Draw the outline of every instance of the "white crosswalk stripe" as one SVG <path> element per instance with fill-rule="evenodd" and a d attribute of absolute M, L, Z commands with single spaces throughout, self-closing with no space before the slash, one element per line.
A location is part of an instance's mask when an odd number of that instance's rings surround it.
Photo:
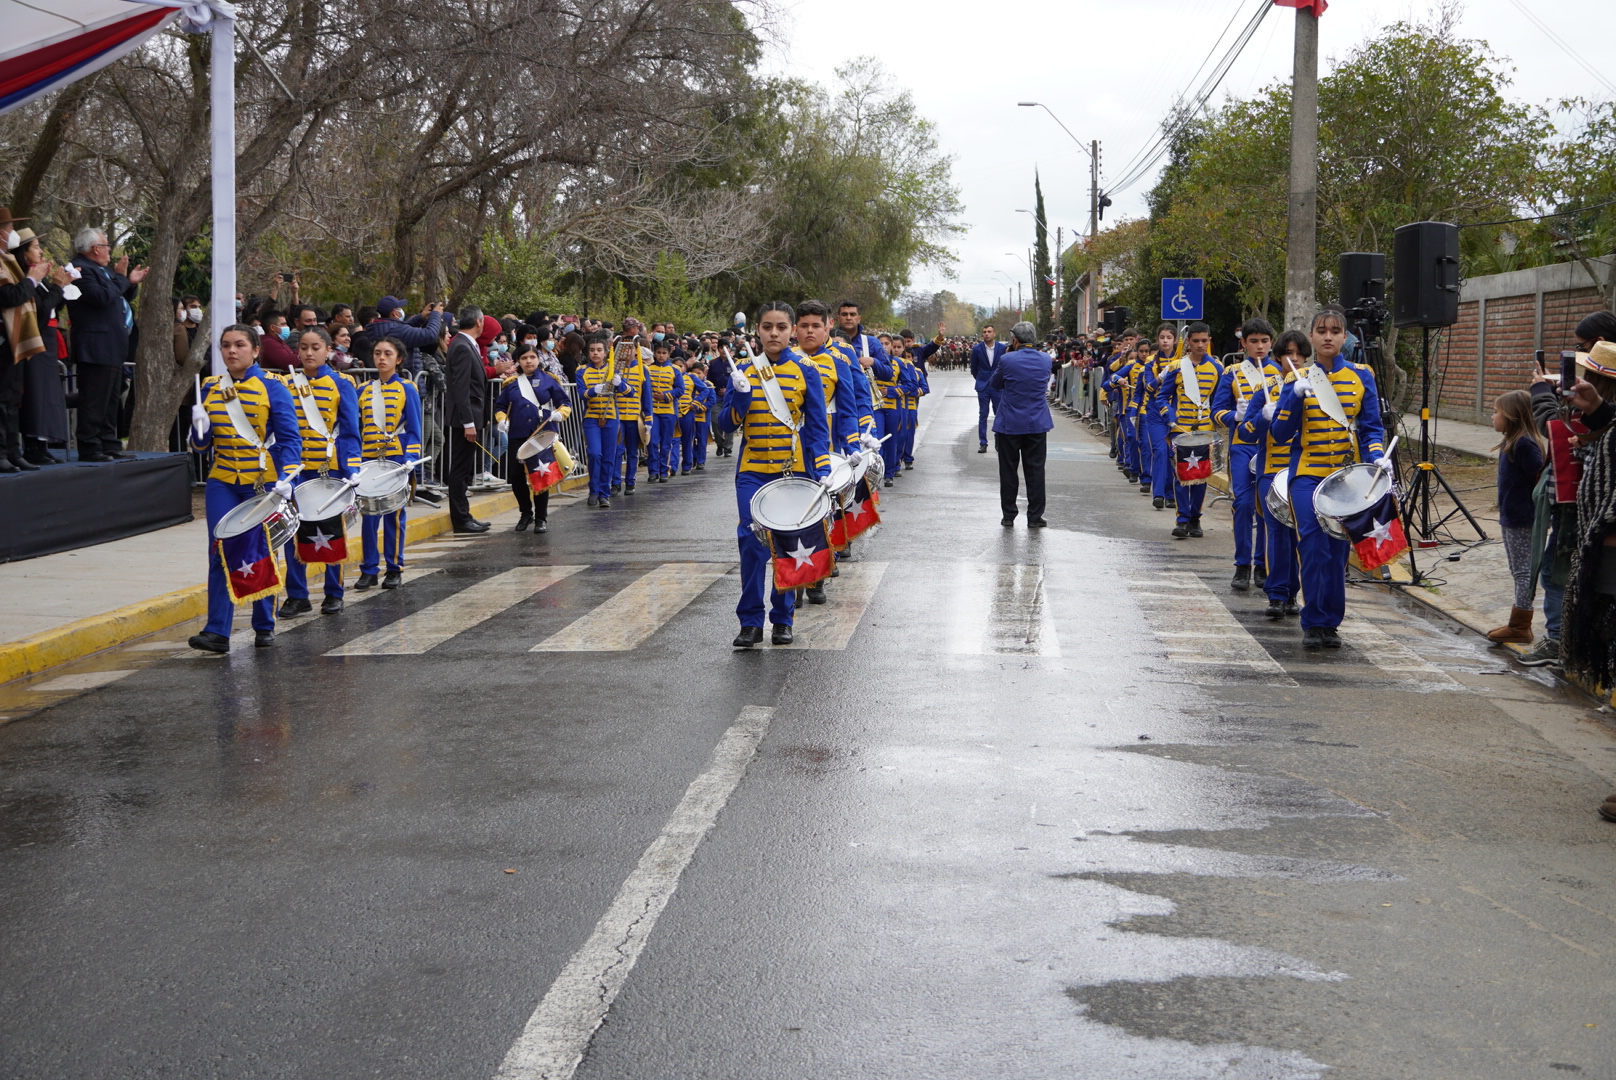
<path fill-rule="evenodd" d="M 1226 606 L 1197 574 L 1186 572 L 1164 571 L 1149 579 L 1130 580 L 1126 583 L 1138 590 L 1132 594 L 1141 607 L 1155 637 L 1165 646 L 1171 659 L 1182 664 L 1242 668 L 1267 676 L 1269 684 L 1292 687 L 1299 685 L 1248 630 L 1234 618 Z"/>
<path fill-rule="evenodd" d="M 1060 657 L 1060 649 L 1053 616 L 1044 587 L 1044 567 L 1036 564 L 996 564 L 962 563 L 956 568 L 954 596 L 958 599 L 951 609 L 950 652 L 965 655 L 1015 655 Z"/>
<path fill-rule="evenodd" d="M 1368 619 L 1348 613 L 1339 627 L 1339 632 L 1346 643 L 1380 669 L 1394 675 L 1417 678 L 1421 681 L 1459 685 L 1448 673 L 1425 660 Z"/>
<path fill-rule="evenodd" d="M 327 652 L 327 656 L 402 655 L 423 653 L 523 601 L 540 591 L 587 568 L 583 566 L 534 566 L 516 568 L 469 586 L 436 603 Z"/>
<path fill-rule="evenodd" d="M 827 605 L 801 605 L 794 612 L 794 643 L 789 646 L 780 646 L 780 650 L 845 650 L 888 566 L 885 562 L 843 562 L 840 566 L 840 576 L 826 583 Z M 764 647 L 772 647 L 765 638 Z"/>
<path fill-rule="evenodd" d="M 731 563 L 666 563 L 645 574 L 595 609 L 532 648 L 532 652 L 628 651 L 637 647 L 729 570 Z"/>

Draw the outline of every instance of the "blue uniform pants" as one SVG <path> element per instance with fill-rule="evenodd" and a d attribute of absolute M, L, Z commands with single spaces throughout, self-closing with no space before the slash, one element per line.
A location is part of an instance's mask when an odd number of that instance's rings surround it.
<path fill-rule="evenodd" d="M 1168 425 L 1165 420 L 1146 417 L 1140 420 L 1143 438 L 1141 447 L 1142 483 L 1144 479 L 1143 473 L 1148 472 L 1153 496 L 1174 500 L 1175 494 L 1174 470 Z"/>
<path fill-rule="evenodd" d="M 307 579 L 307 567 L 296 559 L 295 540 L 286 544 L 285 551 L 287 570 L 287 596 L 292 599 L 306 600 L 310 597 Z M 329 598 L 341 598 L 345 595 L 343 567 L 339 564 L 326 564 L 324 575 L 324 595 Z"/>
<path fill-rule="evenodd" d="M 765 606 L 764 593 L 767 586 L 771 555 L 767 546 L 751 532 L 750 502 L 757 489 L 781 475 L 737 471 L 736 476 L 736 492 L 739 516 L 737 531 L 742 589 L 736 612 L 742 626 L 761 628 L 764 624 Z M 792 625 L 795 599 L 794 590 L 781 591 L 770 589 L 767 608 L 770 622 L 776 625 Z"/>
<path fill-rule="evenodd" d="M 636 483 L 641 442 L 638 422 L 632 421 L 619 421 L 620 441 L 616 449 L 615 462 L 612 468 L 613 484 L 621 482 L 626 491 L 632 491 Z"/>
<path fill-rule="evenodd" d="M 1318 627 L 1336 628 L 1345 615 L 1345 570 L 1350 546 L 1346 540 L 1337 539 L 1325 532 L 1313 510 L 1313 493 L 1323 478 L 1310 476 L 1292 476 L 1289 492 L 1297 526 L 1301 586 L 1305 602 L 1302 607 L 1300 623 L 1303 629 Z"/>
<path fill-rule="evenodd" d="M 1234 444 L 1229 447 L 1229 475 L 1233 508 L 1233 521 L 1235 545 L 1234 563 L 1237 567 L 1253 565 L 1253 536 L 1256 525 L 1256 476 L 1251 468 L 1257 457 L 1258 446 L 1252 444 Z"/>
<path fill-rule="evenodd" d="M 881 453 L 885 469 L 885 475 L 890 478 L 900 470 L 900 440 L 902 436 L 902 424 L 903 410 L 898 408 L 876 410 L 877 428 L 876 437 L 885 439 L 881 446 Z"/>
<path fill-rule="evenodd" d="M 679 464 L 681 472 L 688 472 L 694 463 L 696 425 L 688 413 L 679 417 L 678 425 L 679 429 L 678 443 L 679 453 Z"/>
<path fill-rule="evenodd" d="M 1173 499 L 1177 514 L 1177 523 L 1186 524 L 1199 519 L 1202 514 L 1207 485 L 1201 484 L 1180 485 L 1175 480 L 1173 486 Z"/>
<path fill-rule="evenodd" d="M 609 498 L 618 447 L 618 436 L 619 422 L 614 419 L 605 420 L 604 425 L 598 420 L 585 418 L 583 425 L 586 439 L 590 478 L 589 492 L 591 496 L 602 499 Z"/>
<path fill-rule="evenodd" d="M 232 484 L 209 478 L 205 486 L 205 510 L 209 533 L 208 584 L 208 617 L 205 631 L 229 637 L 231 633 L 235 605 L 230 596 L 226 573 L 213 546 L 213 529 L 222 518 L 235 507 L 260 493 L 254 485 Z M 255 631 L 272 631 L 274 627 L 275 599 L 271 596 L 252 602 L 252 625 Z"/>
<path fill-rule="evenodd" d="M 1257 492 L 1257 503 L 1264 522 L 1266 566 L 1264 591 L 1270 601 L 1282 603 L 1294 601 L 1300 593 L 1299 568 L 1296 553 L 1296 535 L 1293 529 L 1274 517 L 1267 508 L 1267 496 L 1273 481 L 1273 474 L 1259 477 Z"/>
<path fill-rule="evenodd" d="M 707 449 L 710 431 L 710 421 L 702 420 L 694 422 L 695 432 L 693 451 L 695 465 L 705 465 L 707 454 Z"/>
<path fill-rule="evenodd" d="M 676 417 L 671 415 L 653 415 L 650 422 L 649 473 L 652 478 L 668 476 L 671 472 L 676 448 L 674 433 Z"/>
<path fill-rule="evenodd" d="M 999 400 L 999 392 L 989 388 L 978 388 L 977 393 L 979 404 L 979 444 L 985 446 L 987 442 L 988 421 L 990 410 L 996 414 L 998 410 Z"/>
<path fill-rule="evenodd" d="M 902 438 L 902 446 L 901 459 L 906 464 L 912 464 L 914 460 L 913 456 L 918 423 L 918 408 L 904 409 L 904 432 Z"/>
<path fill-rule="evenodd" d="M 1125 415 L 1123 419 L 1126 458 L 1128 469 L 1136 475 L 1140 483 L 1148 486 L 1151 481 L 1150 460 L 1144 444 L 1144 434 L 1138 417 L 1134 415 Z"/>
<path fill-rule="evenodd" d="M 401 571 L 404 566 L 403 560 L 406 526 L 406 507 L 402 507 L 392 513 L 384 515 L 362 515 L 362 551 L 361 574 L 376 575 L 384 558 L 387 571 Z"/>

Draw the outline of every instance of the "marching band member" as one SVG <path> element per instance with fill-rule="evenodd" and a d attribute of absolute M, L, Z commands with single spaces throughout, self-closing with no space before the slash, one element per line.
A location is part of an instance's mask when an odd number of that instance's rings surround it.
<path fill-rule="evenodd" d="M 875 437 L 882 438 L 889 434 L 893 437 L 882 443 L 881 452 L 886 468 L 884 486 L 891 486 L 895 466 L 889 462 L 889 448 L 895 453 L 900 415 L 895 408 L 899 367 L 891 361 L 880 338 L 867 332 L 861 321 L 860 306 L 850 298 L 839 302 L 837 313 L 837 333 L 847 341 L 871 385 Z"/>
<path fill-rule="evenodd" d="M 1144 367 L 1138 380 L 1136 390 L 1141 440 L 1141 457 L 1149 456 L 1150 490 L 1153 507 L 1163 509 L 1174 493 L 1174 466 L 1164 403 L 1157 400 L 1159 384 L 1169 366 L 1179 358 L 1177 330 L 1172 324 L 1164 323 L 1159 326 L 1156 336 L 1156 351 Z"/>
<path fill-rule="evenodd" d="M 795 330 L 797 345 L 786 354 L 793 361 L 814 367 L 818 373 L 826 418 L 827 448 L 846 454 L 857 447 L 860 438 L 857 423 L 858 407 L 851 366 L 842 350 L 830 346 L 831 325 L 828 308 L 819 301 L 806 301 L 797 308 Z M 805 595 L 809 604 L 826 604 L 823 581 L 806 587 Z M 820 315 L 815 313 L 816 307 L 825 309 Z"/>
<path fill-rule="evenodd" d="M 1264 532 L 1256 511 L 1258 478 L 1256 465 L 1260 449 L 1259 440 L 1245 433 L 1244 423 L 1258 394 L 1264 390 L 1267 374 L 1265 370 L 1274 337 L 1272 326 L 1262 318 L 1252 318 L 1241 327 L 1242 359 L 1226 366 L 1213 397 L 1213 420 L 1229 432 L 1228 465 L 1235 537 L 1235 569 L 1230 588 L 1240 592 L 1248 591 L 1252 583 L 1254 563 L 1260 576 L 1266 563 L 1265 554 L 1261 547 L 1253 551 L 1253 532 L 1260 538 Z M 1256 583 L 1261 587 L 1264 580 L 1260 577 Z"/>
<path fill-rule="evenodd" d="M 302 449 L 294 403 L 284 386 L 266 375 L 258 365 L 259 340 L 256 329 L 236 323 L 222 331 L 218 348 L 226 371 L 205 381 L 201 400 L 192 407 L 191 447 L 200 450 L 211 444 L 214 454 L 204 493 L 209 536 L 208 617 L 204 630 L 188 639 L 191 647 L 207 652 L 228 653 L 236 598 L 252 599 L 252 622 L 257 647 L 273 646 L 275 610 L 273 595 L 279 584 L 272 553 L 266 549 L 256 566 L 227 567 L 213 531 L 222 517 L 269 485 L 285 499 L 292 494 L 292 481 L 301 470 Z"/>
<path fill-rule="evenodd" d="M 944 339 L 940 326 L 934 341 L 924 344 L 915 344 L 910 331 L 903 331 L 908 358 L 914 373 L 915 391 L 905 398 L 905 437 L 899 453 L 904 469 L 912 470 L 914 466 L 915 439 L 917 434 L 920 399 L 930 393 L 927 366 L 928 359 L 939 350 Z"/>
<path fill-rule="evenodd" d="M 1313 351 L 1307 337 L 1298 331 L 1291 330 L 1280 336 L 1275 352 L 1267 357 L 1262 368 L 1264 379 L 1260 398 L 1254 397 L 1240 428 L 1242 435 L 1257 444 L 1258 479 L 1256 503 L 1263 520 L 1262 536 L 1265 555 L 1263 589 L 1269 601 L 1266 616 L 1272 620 L 1299 613 L 1300 582 L 1295 530 L 1275 516 L 1268 506 L 1268 495 L 1277 475 L 1288 470 L 1291 458 L 1291 443 L 1274 439 L 1271 422 L 1292 367 L 1300 370 Z"/>
<path fill-rule="evenodd" d="M 825 395 L 816 365 L 794 360 L 787 352 L 795 318 L 799 330 L 816 322 L 828 323 L 828 308 L 820 301 L 806 301 L 795 310 L 783 302 L 765 303 L 757 321 L 764 357 L 737 362 L 717 422 L 721 429 L 741 432 L 741 446 L 735 481 L 739 518 L 737 533 L 741 565 L 742 593 L 736 609 L 742 627 L 732 646 L 747 649 L 762 642 L 765 575 L 771 557 L 768 547 L 752 533 L 751 500 L 756 491 L 770 481 L 793 474 L 822 479 L 829 471 L 829 424 L 825 411 Z M 772 590 L 768 607 L 774 645 L 790 644 L 793 639 L 793 591 Z"/>
<path fill-rule="evenodd" d="M 324 328 L 316 326 L 301 331 L 296 342 L 300 367 L 280 379 L 291 393 L 297 410 L 305 478 L 320 474 L 345 480 L 358 470 L 361 462 L 358 390 L 351 379 L 328 366 L 332 353 L 331 339 Z M 282 619 L 311 612 L 306 567 L 297 557 L 296 538 L 286 544 L 287 596 L 278 614 Z M 344 566 L 340 563 L 326 563 L 321 614 L 338 614 L 344 607 Z M 300 513 L 316 509 L 300 506 Z"/>
<path fill-rule="evenodd" d="M 670 469 L 677 464 L 681 475 L 689 475 L 693 464 L 695 427 L 691 415 L 694 408 L 696 390 L 693 379 L 688 370 L 688 361 L 676 361 L 675 366 L 683 380 L 683 388 L 678 400 L 676 454 L 677 461 L 670 463 Z"/>
<path fill-rule="evenodd" d="M 547 532 L 548 489 L 534 496 L 529 483 L 529 462 L 517 456 L 521 446 L 541 428 L 559 432 L 558 419 L 564 419 L 572 413 L 567 391 L 546 371 L 541 368 L 539 350 L 533 346 L 521 346 L 516 361 L 519 370 L 505 381 L 494 405 L 496 416 L 505 427 L 507 438 L 506 463 L 507 475 L 520 510 L 520 518 L 513 531 L 524 532 L 531 526 L 536 534 Z"/>
<path fill-rule="evenodd" d="M 398 368 L 407 354 L 403 341 L 387 336 L 374 344 L 371 361 L 378 375 L 359 394 L 360 451 L 364 460 L 419 461 L 422 456 L 422 408 L 415 384 L 399 375 Z M 385 558 L 386 572 L 380 586 L 387 590 L 401 586 L 406 532 L 407 504 L 386 515 L 362 514 L 362 549 L 361 572 L 354 589 L 364 591 L 377 585 L 378 572 Z"/>
<path fill-rule="evenodd" d="M 631 392 L 627 380 L 607 366 L 608 342 L 597 337 L 587 344 L 587 364 L 577 370 L 577 379 L 585 398 L 584 427 L 590 474 L 590 493 L 585 503 L 592 507 L 609 508 L 611 487 L 615 467 L 619 429 L 619 402 Z M 653 448 L 652 467 L 654 476 L 656 460 Z"/>
<path fill-rule="evenodd" d="M 697 471 L 704 471 L 711 425 L 711 416 L 717 407 L 717 396 L 714 387 L 707 379 L 708 367 L 706 363 L 698 360 L 692 363 L 689 375 L 697 388 L 690 418 L 694 428 L 692 467 Z"/>
<path fill-rule="evenodd" d="M 1140 385 L 1153 360 L 1154 346 L 1150 340 L 1141 338 L 1136 344 L 1132 364 L 1121 388 L 1126 416 L 1132 432 L 1132 446 L 1133 464 L 1140 495 L 1151 496 L 1154 486 L 1151 450 L 1140 405 L 1141 392 Z"/>
<path fill-rule="evenodd" d="M 648 409 L 646 405 L 646 368 L 647 350 L 631 340 L 626 346 L 621 341 L 617 347 L 617 371 L 629 388 L 618 395 L 619 440 L 612 472 L 611 493 L 632 494 L 635 490 L 640 454 L 647 441 L 644 437 Z"/>
<path fill-rule="evenodd" d="M 1186 352 L 1178 361 L 1168 365 L 1158 380 L 1157 398 L 1160 410 L 1166 420 L 1170 439 L 1189 433 L 1211 433 L 1214 429 L 1212 406 L 1213 396 L 1223 373 L 1222 365 L 1207 354 L 1211 341 L 1211 327 L 1201 321 L 1187 326 L 1185 338 Z M 1175 538 L 1202 538 L 1201 518 L 1206 488 L 1204 483 L 1179 483 L 1177 477 L 1178 455 L 1171 455 L 1173 492 L 1177 521 L 1172 533 Z M 1208 459 L 1212 450 L 1207 446 Z"/>
<path fill-rule="evenodd" d="M 1325 532 L 1313 510 L 1313 494 L 1320 481 L 1336 470 L 1365 459 L 1389 473 L 1393 463 L 1384 453 L 1378 394 L 1371 368 L 1346 361 L 1340 354 L 1348 335 L 1343 314 L 1329 308 L 1315 313 L 1309 328 L 1315 362 L 1290 381 L 1277 404 L 1270 427 L 1274 439 L 1293 442 L 1289 492 L 1297 529 L 1302 589 L 1306 601 L 1300 612 L 1305 648 L 1340 648 L 1337 628 L 1345 615 L 1345 573 L 1350 544 Z"/>
<path fill-rule="evenodd" d="M 675 435 L 678 412 L 678 400 L 684 393 L 684 375 L 670 362 L 671 345 L 665 340 L 656 344 L 653 363 L 647 370 L 646 384 L 648 388 L 651 412 L 649 471 L 651 482 L 666 483 L 676 467 L 678 451 Z"/>

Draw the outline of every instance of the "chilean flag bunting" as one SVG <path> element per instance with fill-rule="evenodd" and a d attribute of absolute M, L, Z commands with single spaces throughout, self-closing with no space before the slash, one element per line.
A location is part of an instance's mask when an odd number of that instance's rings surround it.
<path fill-rule="evenodd" d="M 547 447 L 540 450 L 537 455 L 527 462 L 529 488 L 534 495 L 543 493 L 560 483 L 563 478 L 563 472 L 556 458 L 553 448 Z"/>
<path fill-rule="evenodd" d="M 824 523 L 820 521 L 804 529 L 787 532 L 771 531 L 770 540 L 773 557 L 774 589 L 781 590 L 803 588 L 828 578 L 834 568 L 834 555 Z"/>
<path fill-rule="evenodd" d="M 299 562 L 306 565 L 341 564 L 348 560 L 348 550 L 344 519 L 338 516 L 318 521 L 300 521 L 295 540 L 295 553 Z"/>
<path fill-rule="evenodd" d="M 854 498 L 846 509 L 843 517 L 839 523 L 845 542 L 853 540 L 881 520 L 876 504 L 875 493 L 866 480 L 861 479 L 856 486 Z"/>
<path fill-rule="evenodd" d="M 1211 445 L 1207 443 L 1187 443 L 1174 440 L 1174 449 L 1177 482 L 1184 485 L 1205 484 L 1212 474 L 1213 468 Z"/>
<path fill-rule="evenodd" d="M 1389 492 L 1373 506 L 1357 514 L 1341 519 L 1342 526 L 1348 534 L 1352 547 L 1364 569 L 1372 570 L 1389 563 L 1408 548 L 1405 531 L 1399 518 L 1394 495 Z"/>
<path fill-rule="evenodd" d="M 235 604 L 259 599 L 279 592 L 282 587 L 282 576 L 270 547 L 267 526 L 262 526 L 232 537 L 215 540 L 215 553 L 226 571 L 229 594 Z"/>

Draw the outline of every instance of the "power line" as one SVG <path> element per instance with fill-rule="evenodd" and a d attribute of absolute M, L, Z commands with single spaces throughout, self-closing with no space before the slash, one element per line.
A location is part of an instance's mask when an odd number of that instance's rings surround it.
<path fill-rule="evenodd" d="M 1512 4 L 1546 36 L 1580 66 L 1612 93 L 1616 95 L 1616 86 L 1598 70 L 1590 64 L 1567 43 L 1562 39 L 1545 23 L 1519 0 L 1509 0 Z"/>

